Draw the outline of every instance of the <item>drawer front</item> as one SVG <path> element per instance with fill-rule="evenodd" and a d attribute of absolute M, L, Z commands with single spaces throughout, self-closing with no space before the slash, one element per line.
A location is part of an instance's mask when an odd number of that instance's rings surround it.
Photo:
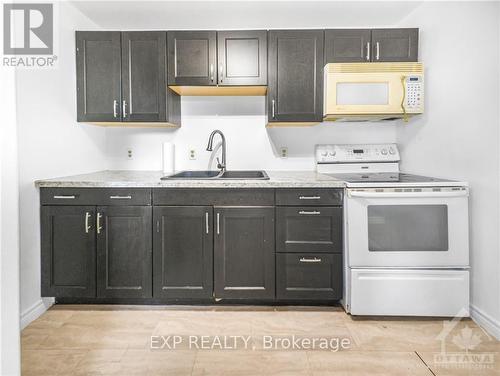
<path fill-rule="evenodd" d="M 342 208 L 338 207 L 276 207 L 277 217 L 276 230 L 277 248 L 277 252 L 325 252 L 342 253 Z"/>
<path fill-rule="evenodd" d="M 203 189 L 195 188 L 179 189 L 157 188 L 153 190 L 153 201 L 154 205 L 175 205 L 226 206 L 274 206 L 274 189 Z"/>
<path fill-rule="evenodd" d="M 320 206 L 318 205 L 331 206 L 342 205 L 343 193 L 343 189 L 278 189 L 276 192 L 276 205 L 287 205 L 310 206 Z"/>
<path fill-rule="evenodd" d="M 151 190 L 146 188 L 40 188 L 40 199 L 42 205 L 108 205 L 106 206 L 121 205 L 133 206 L 142 205 L 151 205 Z"/>
<path fill-rule="evenodd" d="M 319 300 L 339 300 L 342 296 L 342 254 L 313 254 L 309 253 L 305 254 L 289 253 L 287 254 L 277 254 L 277 299 Z"/>

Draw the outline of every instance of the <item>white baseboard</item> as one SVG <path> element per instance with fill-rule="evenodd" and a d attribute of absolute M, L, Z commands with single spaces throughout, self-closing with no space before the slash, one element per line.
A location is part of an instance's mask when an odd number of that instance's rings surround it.
<path fill-rule="evenodd" d="M 54 304 L 54 298 L 43 298 L 38 301 L 30 307 L 21 313 L 20 326 L 21 324 L 21 330 L 27 326 L 33 321 L 42 315 L 48 308 Z"/>
<path fill-rule="evenodd" d="M 483 311 L 477 307 L 471 304 L 470 311 L 471 317 L 475 323 L 479 325 L 489 333 L 497 339 L 500 340 L 500 322 L 496 320 L 488 314 Z"/>

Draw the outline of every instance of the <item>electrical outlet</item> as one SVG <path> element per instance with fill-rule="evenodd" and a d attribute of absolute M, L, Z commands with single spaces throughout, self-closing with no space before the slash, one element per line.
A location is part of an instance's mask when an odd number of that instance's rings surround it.
<path fill-rule="evenodd" d="M 288 156 L 288 148 L 286 147 L 281 147 L 280 150 L 280 157 L 283 158 L 287 158 Z"/>
<path fill-rule="evenodd" d="M 196 150 L 194 149 L 190 149 L 189 152 L 189 159 L 192 160 L 196 160 L 197 158 L 196 154 Z"/>
<path fill-rule="evenodd" d="M 127 158 L 128 160 L 132 160 L 133 158 L 133 152 L 132 148 L 127 148 Z"/>

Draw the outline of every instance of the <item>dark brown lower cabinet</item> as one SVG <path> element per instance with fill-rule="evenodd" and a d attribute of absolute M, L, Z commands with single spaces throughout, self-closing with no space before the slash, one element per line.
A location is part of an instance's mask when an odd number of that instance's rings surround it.
<path fill-rule="evenodd" d="M 275 299 L 275 293 L 274 207 L 214 207 L 215 221 L 214 260 L 214 288 L 215 298 L 224 299 Z"/>
<path fill-rule="evenodd" d="M 153 238 L 153 255 L 154 297 L 179 299 L 190 298 L 211 298 L 213 289 L 213 208 L 209 206 L 168 206 L 166 207 L 154 207 L 153 213 L 155 228 Z"/>
<path fill-rule="evenodd" d="M 342 296 L 342 254 L 312 253 L 281 253 L 276 255 L 277 261 L 277 274 L 276 278 L 277 299 L 314 300 L 339 300 Z"/>
<path fill-rule="evenodd" d="M 143 298 L 152 297 L 152 244 L 151 240 L 152 228 L 152 208 L 148 206 L 105 206 L 97 208 L 96 219 L 97 253 L 97 296 L 113 298 Z"/>
<path fill-rule="evenodd" d="M 41 294 L 45 297 L 96 297 L 96 286 L 95 217 L 95 206 L 41 206 Z"/>

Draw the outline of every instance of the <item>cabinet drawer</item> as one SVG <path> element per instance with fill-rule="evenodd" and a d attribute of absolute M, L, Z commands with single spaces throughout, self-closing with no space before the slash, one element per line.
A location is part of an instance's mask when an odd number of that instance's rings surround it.
<path fill-rule="evenodd" d="M 263 189 L 216 189 L 207 189 L 193 188 L 183 189 L 155 188 L 153 191 L 153 201 L 154 205 L 174 205 L 225 206 L 274 206 L 274 189 L 265 188 Z"/>
<path fill-rule="evenodd" d="M 342 205 L 343 191 L 342 189 L 278 189 L 276 192 L 276 205 L 295 205 L 306 206 L 313 205 L 311 206 L 323 205 L 327 206 L 338 205 Z"/>
<path fill-rule="evenodd" d="M 285 253 L 277 255 L 277 299 L 322 300 L 339 300 L 342 296 L 342 254 L 310 254 Z"/>
<path fill-rule="evenodd" d="M 151 190 L 146 188 L 41 188 L 40 193 L 41 205 L 126 205 L 130 206 L 139 205 L 151 205 Z"/>
<path fill-rule="evenodd" d="M 342 208 L 338 207 L 276 207 L 277 219 L 276 230 L 277 248 L 277 252 L 342 252 Z"/>

